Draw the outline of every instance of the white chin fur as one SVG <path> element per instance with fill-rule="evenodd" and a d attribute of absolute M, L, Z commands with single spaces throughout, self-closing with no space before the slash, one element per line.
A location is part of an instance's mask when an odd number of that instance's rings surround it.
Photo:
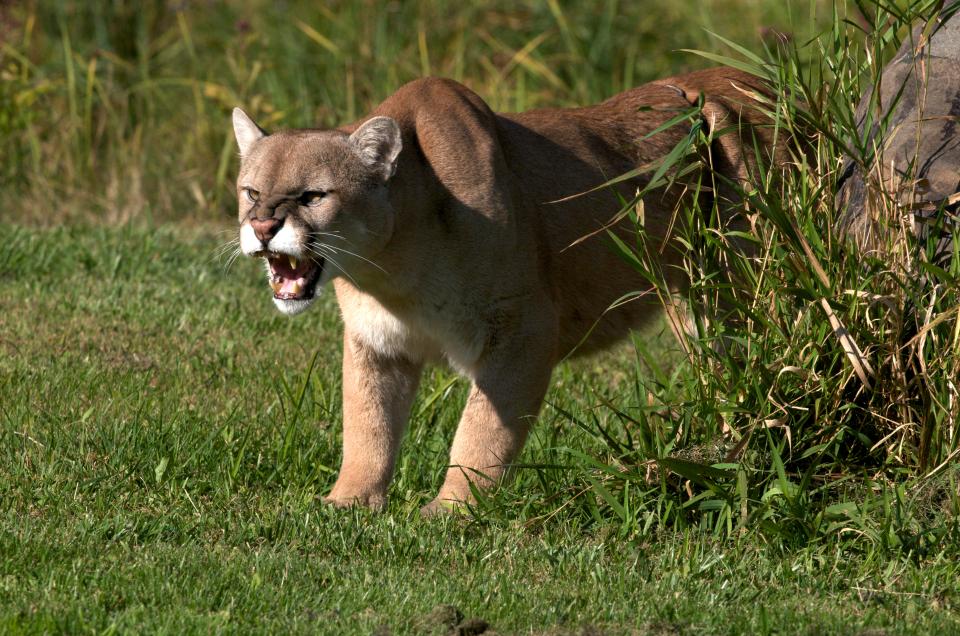
<path fill-rule="evenodd" d="M 308 299 L 288 300 L 274 298 L 273 301 L 279 311 L 283 314 L 290 316 L 296 315 L 303 312 L 311 305 L 315 298 L 315 296 Z"/>

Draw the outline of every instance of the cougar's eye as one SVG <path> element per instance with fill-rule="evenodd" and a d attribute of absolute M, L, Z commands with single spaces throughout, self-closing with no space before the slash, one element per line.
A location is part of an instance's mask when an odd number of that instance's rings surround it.
<path fill-rule="evenodd" d="M 323 191 L 305 191 L 300 197 L 300 203 L 303 205 L 313 205 L 317 203 L 326 196 L 327 193 Z"/>
<path fill-rule="evenodd" d="M 245 195 L 250 202 L 256 202 L 259 200 L 260 192 L 250 188 L 242 188 Z"/>

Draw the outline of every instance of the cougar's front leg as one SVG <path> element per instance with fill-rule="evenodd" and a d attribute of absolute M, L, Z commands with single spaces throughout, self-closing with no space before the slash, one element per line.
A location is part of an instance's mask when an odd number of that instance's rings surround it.
<path fill-rule="evenodd" d="M 422 370 L 422 363 L 411 361 L 405 358 L 378 353 L 355 338 L 345 329 L 343 361 L 343 458 L 338 478 L 325 502 L 338 506 L 360 505 L 380 509 L 386 505 L 386 494 L 393 472 L 397 453 Z"/>
<path fill-rule="evenodd" d="M 551 318 L 534 321 L 518 333 L 504 339 L 494 351 L 485 352 L 474 374 L 471 391 L 452 444 L 449 467 L 443 484 L 436 498 L 421 510 L 423 514 L 430 515 L 453 505 L 472 501 L 470 483 L 481 489 L 497 484 L 521 450 L 542 403 L 556 359 L 556 322 Z"/>

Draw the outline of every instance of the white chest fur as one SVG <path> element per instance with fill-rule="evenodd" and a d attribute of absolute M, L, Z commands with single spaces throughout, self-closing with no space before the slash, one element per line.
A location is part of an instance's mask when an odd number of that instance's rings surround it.
<path fill-rule="evenodd" d="M 372 349 L 382 355 L 393 357 L 403 355 L 415 360 L 424 360 L 434 357 L 439 353 L 438 347 L 421 333 L 419 329 L 413 328 L 387 309 L 373 297 L 352 289 L 349 293 L 337 293 L 345 325 L 353 336 Z"/>
<path fill-rule="evenodd" d="M 386 308 L 373 297 L 353 289 L 346 293 L 338 289 L 338 298 L 346 327 L 359 340 L 382 355 L 393 356 L 405 356 L 413 360 L 426 361 L 444 358 L 456 369 L 469 376 L 482 350 L 480 334 L 484 331 L 479 325 L 465 324 L 454 316 L 405 315 L 400 317 Z"/>

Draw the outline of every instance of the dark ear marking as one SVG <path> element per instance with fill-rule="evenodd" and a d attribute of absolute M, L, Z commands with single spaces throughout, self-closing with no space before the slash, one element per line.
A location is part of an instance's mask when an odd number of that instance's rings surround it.
<path fill-rule="evenodd" d="M 396 170 L 398 157 L 402 148 L 401 132 L 396 121 L 389 117 L 379 116 L 370 119 L 363 123 L 349 138 L 363 160 L 367 165 L 377 168 L 385 181 L 392 177 Z"/>

